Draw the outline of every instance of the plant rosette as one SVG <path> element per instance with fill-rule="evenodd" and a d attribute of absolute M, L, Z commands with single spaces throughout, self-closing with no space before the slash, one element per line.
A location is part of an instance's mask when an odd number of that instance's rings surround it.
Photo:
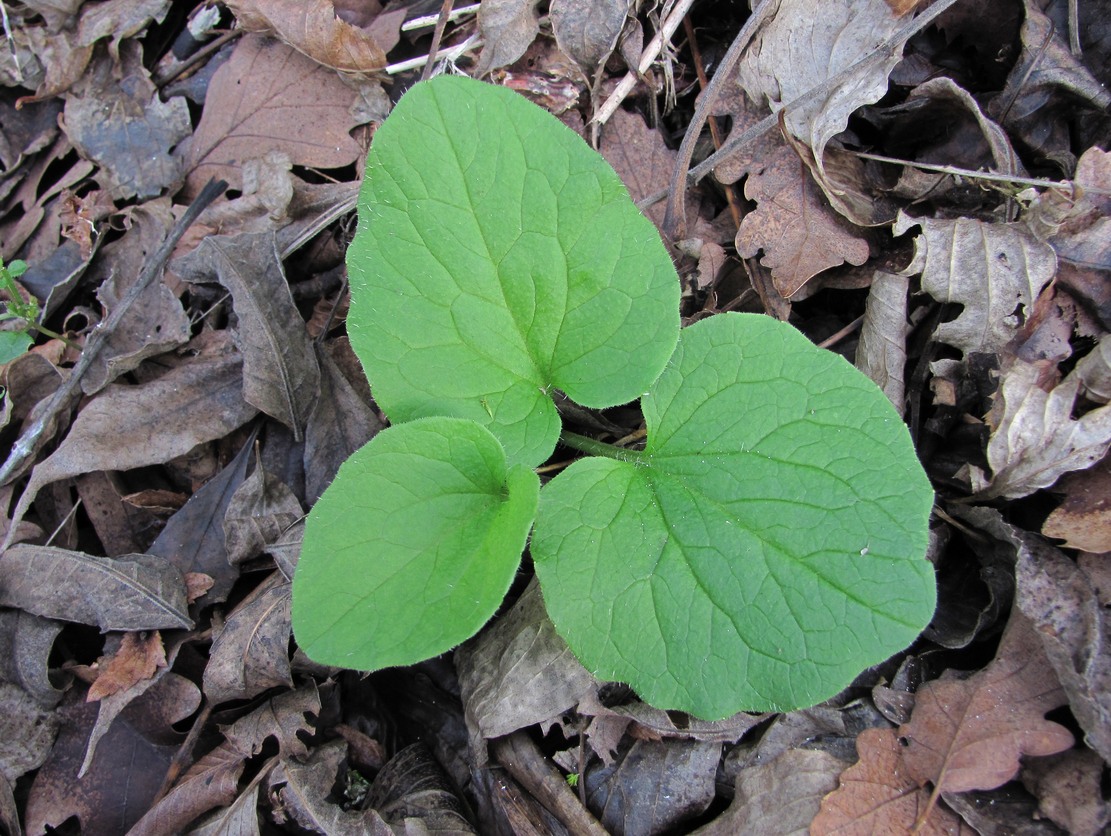
<path fill-rule="evenodd" d="M 352 300 L 348 329 L 377 401 L 394 423 L 348 459 L 310 514 L 293 586 L 293 626 L 300 647 L 317 662 L 366 671 L 414 663 L 449 650 L 474 635 L 498 609 L 529 546 L 549 616 L 576 656 L 599 678 L 627 682 L 650 704 L 713 720 L 741 711 L 789 710 L 815 704 L 845 688 L 858 674 L 912 644 L 933 615 L 936 593 L 932 567 L 924 558 L 933 495 L 902 420 L 878 388 L 844 359 L 816 347 L 789 325 L 751 314 L 721 314 L 679 331 L 679 281 L 666 250 L 609 165 L 558 120 L 510 90 L 459 77 L 441 77 L 413 86 L 379 128 L 369 156 L 348 263 Z M 564 443 L 589 452 L 541 488 L 536 472 L 561 437 L 554 390 L 589 408 L 604 408 L 640 399 L 648 435 L 644 451 L 624 450 L 564 432 Z"/>

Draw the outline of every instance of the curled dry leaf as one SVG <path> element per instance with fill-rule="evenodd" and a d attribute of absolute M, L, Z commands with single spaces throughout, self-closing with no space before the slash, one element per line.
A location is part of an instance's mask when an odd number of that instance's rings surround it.
<path fill-rule="evenodd" d="M 1056 490 L 1063 492 L 1065 496 L 1063 504 L 1052 512 L 1042 526 L 1042 533 L 1046 536 L 1063 540 L 1066 547 L 1094 553 L 1111 552 L 1111 458 L 1105 456 L 1100 463 L 1086 470 L 1065 475 L 1057 484 Z"/>
<path fill-rule="evenodd" d="M 973 472 L 973 487 L 981 498 L 1005 497 L 1012 498 L 1025 496 L 1053 484 L 1064 473 L 1087 468 L 1102 458 L 1111 446 L 1111 405 L 1104 405 L 1073 419 L 1073 414 L 1081 384 L 1079 373 L 1075 370 L 1048 392 L 1040 383 L 1044 369 L 1037 364 L 1017 360 L 1003 376 L 996 398 L 1001 399 L 1002 410 L 993 407 L 994 426 L 987 447 L 987 458 L 993 474 L 990 481 Z"/>
<path fill-rule="evenodd" d="M 1061 725 L 1044 719 L 1045 713 L 1068 702 L 1064 691 L 1058 684 L 1038 638 L 1026 617 L 1014 610 L 995 659 L 987 668 L 963 680 L 950 676 L 927 682 L 917 693 L 910 722 L 900 727 L 899 733 L 906 742 L 902 760 L 910 777 L 920 785 L 932 784 L 935 794 L 945 792 L 955 793 L 999 787 L 1017 776 L 1022 755 L 1044 756 L 1058 753 L 1073 746 L 1073 735 Z"/>
<path fill-rule="evenodd" d="M 99 557 L 54 547 L 17 544 L 9 547 L 0 563 L 0 605 L 17 608 L 49 618 L 99 626 L 102 631 L 126 631 L 193 628 L 185 598 L 185 586 L 180 572 L 161 558 L 143 554 L 126 555 L 118 558 Z"/>
<path fill-rule="evenodd" d="M 227 544 L 228 559 L 234 566 L 256 557 L 274 543 L 298 520 L 304 516 L 300 503 L 287 485 L 266 471 L 258 454 L 254 472 L 234 493 L 225 513 L 223 525 Z"/>
<path fill-rule="evenodd" d="M 560 49 L 574 60 L 588 73 L 593 73 L 601 63 L 605 61 L 615 48 L 623 29 L 631 7 L 631 0 L 552 0 L 549 15 L 556 41 Z"/>
<path fill-rule="evenodd" d="M 325 67 L 349 73 L 367 73 L 384 68 L 387 62 L 385 52 L 368 31 L 349 23 L 337 16 L 332 0 L 230 0 L 227 4 L 244 30 L 272 35 Z"/>
<path fill-rule="evenodd" d="M 292 429 L 296 440 L 301 441 L 304 426 L 319 394 L 320 372 L 304 323 L 293 302 L 273 232 L 207 237 L 194 251 L 175 262 L 175 270 L 188 281 L 217 281 L 231 292 L 233 305 L 238 319 L 234 337 L 243 355 L 244 396 L 247 401 Z"/>
<path fill-rule="evenodd" d="M 539 0 L 487 0 L 480 5 L 478 16 L 478 27 L 484 43 L 474 75 L 479 78 L 492 70 L 512 63 L 521 57 L 539 33 L 539 21 L 536 9 Z"/>
<path fill-rule="evenodd" d="M 877 384 L 900 413 L 905 409 L 905 388 L 904 369 L 906 361 L 906 340 L 910 330 L 907 318 L 907 296 L 910 282 L 906 277 L 882 271 L 876 271 L 869 292 L 855 362 L 856 366 Z"/>

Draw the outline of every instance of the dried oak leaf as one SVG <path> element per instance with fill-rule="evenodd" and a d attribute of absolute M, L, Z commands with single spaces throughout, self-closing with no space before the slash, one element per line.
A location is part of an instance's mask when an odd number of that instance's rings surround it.
<path fill-rule="evenodd" d="M 738 253 L 745 258 L 751 258 L 764 251 L 760 263 L 770 269 L 776 290 L 788 299 L 818 273 L 846 262 L 856 265 L 863 264 L 869 257 L 869 244 L 851 225 L 832 210 L 803 162 L 782 139 L 766 138 L 753 144 L 761 146 L 763 153 L 753 152 L 748 167 L 749 175 L 745 185 L 745 197 L 758 203 L 756 210 L 746 215 L 737 231 L 736 242 Z"/>
<path fill-rule="evenodd" d="M 230 0 L 226 5 L 235 15 L 241 28 L 247 31 L 272 35 L 322 65 L 342 72 L 367 73 L 384 68 L 387 62 L 386 52 L 393 44 L 388 44 L 384 49 L 366 29 L 355 26 L 337 16 L 332 0 Z"/>
<path fill-rule="evenodd" d="M 987 459 L 993 474 L 990 481 L 977 471 L 973 471 L 972 486 L 981 498 L 1022 497 L 1053 484 L 1065 473 L 1088 468 L 1103 457 L 1111 446 L 1111 405 L 1104 405 L 1073 419 L 1074 410 L 1081 385 L 1080 376 L 1076 369 L 1048 392 L 1041 384 L 1044 366 L 1015 359 L 1012 367 L 1003 375 L 990 421 L 994 424 L 987 448 Z"/>
<path fill-rule="evenodd" d="M 917 693 L 911 720 L 899 728 L 899 734 L 906 742 L 902 757 L 908 775 L 921 786 L 932 784 L 935 793 L 955 793 L 999 787 L 1017 776 L 1022 755 L 1044 756 L 1064 751 L 1073 745 L 1073 736 L 1066 728 L 1044 718 L 1045 713 L 1068 702 L 1064 690 L 1059 685 L 1035 631 L 1028 620 L 1015 609 L 994 660 L 985 669 L 963 680 L 947 675 L 925 684 Z"/>
<path fill-rule="evenodd" d="M 902 760 L 902 750 L 896 730 L 874 728 L 863 731 L 857 738 L 858 762 L 841 774 L 839 788 L 823 798 L 819 812 L 810 825 L 810 833 L 814 836 L 851 836 L 884 833 L 910 833 L 918 823 L 920 836 L 958 836 L 972 833 L 957 816 L 940 806 L 930 803 L 930 794 L 912 778 Z"/>
<path fill-rule="evenodd" d="M 331 71 L 284 44 L 257 34 L 243 36 L 229 60 L 216 71 L 208 88 L 204 110 L 186 156 L 186 194 L 192 196 L 213 176 L 227 180 L 235 189 L 241 186 L 240 165 L 273 149 L 285 151 L 294 165 L 308 165 L 325 169 L 346 166 L 360 157 L 364 151 L 348 132 L 357 124 L 348 111 L 356 95 Z"/>
<path fill-rule="evenodd" d="M 953 321 L 940 324 L 936 330 L 937 339 L 961 350 L 967 356 L 971 352 L 996 353 L 1004 349 L 1033 310 L 1034 300 L 1056 272 L 1056 256 L 1049 246 L 1039 241 L 1023 226 L 1016 224 L 988 223 L 968 218 L 946 219 L 913 218 L 901 213 L 892 230 L 899 236 L 915 225 L 923 230 L 915 239 L 915 256 L 903 273 L 907 276 L 921 274 L 922 289 L 941 303 L 960 303 L 964 308 Z"/>

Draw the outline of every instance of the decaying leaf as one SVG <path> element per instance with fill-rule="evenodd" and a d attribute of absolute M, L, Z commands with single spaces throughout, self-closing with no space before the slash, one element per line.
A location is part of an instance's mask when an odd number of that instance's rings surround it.
<path fill-rule="evenodd" d="M 553 0 L 550 9 L 550 19 L 559 48 L 578 63 L 589 74 L 614 51 L 631 8 L 631 0 L 607 0 L 601 2 L 578 0 Z"/>
<path fill-rule="evenodd" d="M 43 708 L 53 708 L 63 696 L 63 691 L 51 680 L 49 661 L 55 640 L 63 628 L 62 622 L 44 618 L 19 610 L 2 610 L 0 614 L 0 680 L 19 686 Z"/>
<path fill-rule="evenodd" d="M 1102 458 L 1111 446 L 1111 405 L 1100 406 L 1074 419 L 1073 414 L 1081 384 L 1076 369 L 1048 392 L 1041 383 L 1045 368 L 1038 364 L 1017 360 L 1003 376 L 996 398 L 1001 399 L 1002 409 L 995 407 L 991 416 L 995 423 L 987 448 L 987 458 L 993 474 L 990 480 L 973 472 L 973 486 L 981 498 L 1004 497 L 1022 497 L 1053 484 L 1064 473 L 1087 468 Z"/>
<path fill-rule="evenodd" d="M 99 626 L 102 631 L 115 630 L 121 631 L 193 628 L 185 598 L 185 586 L 180 572 L 161 558 L 143 554 L 126 555 L 118 558 L 99 557 L 54 547 L 17 544 L 9 547 L 0 563 L 0 605 L 17 608 L 45 617 Z"/>
<path fill-rule="evenodd" d="M 904 369 L 906 361 L 906 340 L 910 330 L 907 320 L 907 295 L 909 282 L 906 277 L 882 271 L 876 271 L 870 288 L 855 365 L 878 385 L 901 414 L 905 408 L 905 390 Z"/>
<path fill-rule="evenodd" d="M 1065 501 L 1049 515 L 1042 527 L 1042 533 L 1046 536 L 1063 540 L 1066 547 L 1094 553 L 1111 552 L 1111 458 L 1105 456 L 1101 462 L 1089 469 L 1068 474 L 1057 482 L 1056 490 L 1064 492 Z"/>
<path fill-rule="evenodd" d="M 738 774 L 735 784 L 735 797 L 728 810 L 710 824 L 695 831 L 695 836 L 730 836 L 734 834 L 751 833 L 763 836 L 783 836 L 809 833 L 810 824 L 819 811 L 823 797 L 836 790 L 839 777 L 847 766 L 844 762 L 822 751 L 806 749 L 791 749 L 770 762 L 743 770 Z"/>
<path fill-rule="evenodd" d="M 1014 611 L 994 661 L 983 670 L 963 680 L 949 675 L 927 683 L 918 691 L 910 722 L 900 727 L 899 734 L 907 742 L 902 754 L 908 775 L 921 786 L 932 785 L 935 793 L 997 788 L 1017 775 L 1022 755 L 1042 756 L 1055 754 L 1073 746 L 1073 735 L 1061 725 L 1044 719 L 1045 713 L 1067 702 L 1064 690 L 1058 685 L 1032 626 L 1020 612 Z"/>
<path fill-rule="evenodd" d="M 127 689 L 144 679 L 149 679 L 159 667 L 165 667 L 167 663 L 165 648 L 160 633 L 156 630 L 144 634 L 132 632 L 124 634 L 120 646 L 115 653 L 102 664 L 99 674 L 87 693 L 86 700 L 92 702 Z"/>
<path fill-rule="evenodd" d="M 523 54 L 539 33 L 538 15 L 535 8 L 539 0 L 487 0 L 479 8 L 478 25 L 485 44 L 474 73 L 478 78 L 490 71 L 514 62 Z"/>
<path fill-rule="evenodd" d="M 225 512 L 223 524 L 227 544 L 228 560 L 235 565 L 239 565 L 261 554 L 297 521 L 304 516 L 300 503 L 286 484 L 266 471 L 258 455 L 253 473 L 233 494 Z"/>
<path fill-rule="evenodd" d="M 239 321 L 234 334 L 243 356 L 244 396 L 248 402 L 290 427 L 298 441 L 319 393 L 319 368 L 302 319 L 293 303 L 273 232 L 206 238 L 192 253 L 174 263 L 181 276 L 190 281 L 217 281 L 231 292 L 235 311 Z"/>
<path fill-rule="evenodd" d="M 279 572 L 275 572 L 254 591 L 230 616 L 213 643 L 209 661 L 204 674 L 204 690 L 207 697 L 215 703 L 238 699 L 247 699 L 275 686 L 292 686 L 288 648 L 291 629 L 290 618 L 290 584 Z"/>
<path fill-rule="evenodd" d="M 1039 812 L 1073 836 L 1095 836 L 1106 832 L 1106 828 L 1111 822 L 1111 805 L 1104 799 L 1101 787 L 1104 768 L 1103 760 L 1097 753 L 1090 750 L 1079 749 L 1068 751 L 1056 756 L 1034 760 L 1026 765 L 1022 778 L 1023 784 L 1039 798 Z"/>
<path fill-rule="evenodd" d="M 46 710 L 26 692 L 15 684 L 0 683 L 0 776 L 12 784 L 27 773 L 41 766 L 49 755 L 62 720 L 58 713 Z"/>
<path fill-rule="evenodd" d="M 237 189 L 241 184 L 239 167 L 246 160 L 276 148 L 286 152 L 294 164 L 333 169 L 354 162 L 363 152 L 348 132 L 355 124 L 347 111 L 355 96 L 336 74 L 283 44 L 259 35 L 245 35 L 239 42 L 230 60 L 218 69 L 209 85 L 203 116 L 193 136 L 187 157 L 187 191 L 195 194 L 210 177 L 224 179 Z"/>
<path fill-rule="evenodd" d="M 945 219 L 913 218 L 901 213 L 894 227 L 895 235 L 903 234 L 916 225 L 923 230 L 915 239 L 915 257 L 904 273 L 908 275 L 921 274 L 922 289 L 939 302 L 962 304 L 963 310 L 953 321 L 940 324 L 936 332 L 937 339 L 962 350 L 966 357 L 972 352 L 996 353 L 1004 349 L 1033 309 L 1034 301 L 1056 272 L 1056 257 L 1051 248 L 1035 239 L 1024 227 L 1016 224 L 991 224 L 969 218 Z"/>

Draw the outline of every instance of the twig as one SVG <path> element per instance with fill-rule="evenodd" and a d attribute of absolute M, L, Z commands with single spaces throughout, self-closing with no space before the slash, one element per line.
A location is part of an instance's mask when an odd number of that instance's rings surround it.
<path fill-rule="evenodd" d="M 469 50 L 476 49 L 484 44 L 475 32 L 459 45 L 444 50 L 438 58 L 449 61 L 454 61 Z M 429 61 L 430 56 L 426 55 L 389 65 L 385 68 L 385 72 L 390 75 L 394 75 L 425 66 Z"/>
<path fill-rule="evenodd" d="M 715 98 L 730 73 L 730 60 L 736 61 L 749 40 L 743 37 L 752 20 L 763 17 L 763 10 L 779 4 L 773 0 L 765 0 L 745 25 L 716 71 L 681 144 L 668 194 L 669 202 L 664 224 L 665 234 L 672 238 L 682 238 L 685 234 L 685 192 L 688 182 L 695 182 L 744 145 L 771 129 L 778 123 L 778 114 L 773 113 L 735 138 L 729 140 L 716 152 L 696 167 L 689 168 L 695 143 Z M 941 14 L 957 2 L 957 0 L 939 0 L 935 4 L 894 33 L 886 42 L 870 52 L 863 58 L 787 103 L 781 110 L 787 111 L 820 95 L 824 95 L 849 79 L 864 66 L 881 58 L 930 24 Z M 736 56 L 730 55 L 741 40 L 745 43 L 739 48 Z"/>
<path fill-rule="evenodd" d="M 65 382 L 51 397 L 35 420 L 16 441 L 7 459 L 0 470 L 0 485 L 8 483 L 20 473 L 24 464 L 34 455 L 39 439 L 62 411 L 68 408 L 79 395 L 82 378 L 137 299 L 158 278 L 179 240 L 196 219 L 228 186 L 225 181 L 209 181 L 183 215 L 175 224 L 161 245 L 147 262 L 135 283 L 89 336 L 84 349 Z M 16 529 L 14 523 L 9 530 L 9 538 Z"/>
<path fill-rule="evenodd" d="M 1072 189 L 1073 185 L 1070 181 L 1053 181 L 973 170 L 956 167 L 930 164 L 856 151 L 855 156 L 861 158 L 970 179 L 1005 183 L 1047 189 Z"/>
<path fill-rule="evenodd" d="M 414 18 L 405 22 L 401 27 L 401 32 L 407 32 L 430 27 L 437 25 L 440 15 L 434 14 Z M 462 7 L 453 9 L 449 14 L 449 21 L 453 22 L 462 17 L 477 13 L 480 7 L 480 3 L 476 3 Z"/>
<path fill-rule="evenodd" d="M 422 72 L 420 80 L 424 81 L 430 78 L 441 42 L 453 5 L 453 0 L 443 0 L 441 8 L 432 39 L 427 61 Z"/>
<path fill-rule="evenodd" d="M 490 741 L 492 753 L 501 765 L 572 833 L 588 836 L 607 836 L 607 832 L 581 803 L 559 772 L 544 756 L 533 741 L 524 732 L 516 732 L 506 737 Z"/>
<path fill-rule="evenodd" d="M 659 30 L 644 50 L 635 72 L 631 70 L 625 75 L 614 91 L 595 114 L 593 121 L 603 125 L 613 114 L 635 86 L 637 82 L 648 70 L 661 52 L 665 41 L 669 41 L 693 4 L 694 0 L 679 0 L 671 12 L 664 21 Z"/>

